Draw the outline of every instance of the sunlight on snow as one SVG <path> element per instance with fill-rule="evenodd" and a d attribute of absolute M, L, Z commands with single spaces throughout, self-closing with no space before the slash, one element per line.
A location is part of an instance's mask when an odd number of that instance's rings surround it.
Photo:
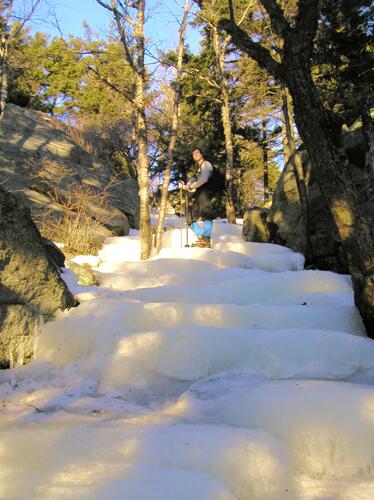
<path fill-rule="evenodd" d="M 108 238 L 97 256 L 77 256 L 74 262 L 92 265 L 100 286 L 81 287 L 72 271 L 66 270 L 62 276 L 82 304 L 77 308 L 57 314 L 56 321 L 40 325 L 36 343 L 36 357 L 29 365 L 0 372 L 0 498 L 51 500 L 73 499 L 128 500 L 373 500 L 374 491 L 374 343 L 366 337 L 360 316 L 354 306 L 350 277 L 329 272 L 305 270 L 303 256 L 279 245 L 244 242 L 241 237 L 242 225 L 214 222 L 213 249 L 185 248 L 185 232 L 181 233 L 177 216 L 169 216 L 167 226 L 173 226 L 163 234 L 163 251 L 144 262 L 139 260 L 140 244 L 136 230 L 128 237 Z"/>

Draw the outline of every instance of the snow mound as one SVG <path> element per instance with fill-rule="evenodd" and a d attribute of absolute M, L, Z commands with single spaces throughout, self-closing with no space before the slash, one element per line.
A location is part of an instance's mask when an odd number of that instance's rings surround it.
<path fill-rule="evenodd" d="M 92 376 L 103 377 L 103 385 L 118 388 L 127 385 L 137 378 L 148 378 L 154 375 L 180 380 L 194 381 L 218 372 L 240 369 L 275 378 L 321 378 L 330 379 L 346 377 L 360 371 L 374 369 L 374 344 L 369 339 L 333 331 L 315 330 L 292 330 L 234 329 L 203 327 L 189 327 L 133 333 L 124 332 L 119 325 L 106 335 L 90 334 L 86 329 L 75 333 L 73 338 L 69 335 L 49 335 L 47 330 L 39 339 L 37 358 L 62 368 L 71 362 L 81 360 L 81 370 L 86 371 Z M 97 352 L 102 353 L 97 360 Z"/>
<path fill-rule="evenodd" d="M 180 259 L 193 259 L 211 263 L 220 268 L 262 269 L 266 271 L 275 272 L 281 272 L 291 270 L 295 271 L 302 270 L 304 266 L 304 257 L 300 254 L 292 252 L 274 252 L 261 254 L 257 252 L 249 256 L 242 253 L 229 250 L 224 251 L 213 248 L 212 249 L 190 248 L 163 248 L 159 254 L 153 258 Z"/>
<path fill-rule="evenodd" d="M 140 261 L 140 239 L 137 237 L 128 236 L 126 237 L 109 237 L 105 239 L 104 244 L 102 248 L 98 253 L 98 257 L 99 261 L 119 262 L 126 261 Z"/>
<path fill-rule="evenodd" d="M 2 463 L 2 498 L 21 498 L 26 490 L 28 497 L 48 500 L 66 498 L 114 498 L 152 498 L 163 499 L 166 491 L 166 498 L 208 498 L 217 499 L 250 498 L 256 500 L 279 498 L 278 492 L 287 486 L 287 453 L 283 445 L 267 433 L 257 430 L 237 429 L 229 426 L 197 425 L 134 425 L 124 422 L 96 423 L 90 418 L 53 419 L 44 425 L 26 424 L 20 428 L 10 428 L 3 437 L 0 459 Z M 17 476 L 22 469 L 22 482 Z M 125 497 L 115 495 L 125 491 Z M 194 493 L 202 496 L 193 497 Z M 126 496 L 129 489 L 130 497 Z"/>
<path fill-rule="evenodd" d="M 103 273 L 119 272 L 134 273 L 150 277 L 157 277 L 163 274 L 168 273 L 172 270 L 177 274 L 195 273 L 195 274 L 211 270 L 216 270 L 219 268 L 211 263 L 187 258 L 183 259 L 176 259 L 172 261 L 170 259 L 157 257 L 157 259 L 152 259 L 145 261 L 126 261 L 125 259 L 117 261 L 103 261 L 98 265 L 97 270 Z"/>
<path fill-rule="evenodd" d="M 236 224 L 227 223 L 226 221 L 218 219 L 214 221 L 213 228 L 213 237 L 219 237 L 223 235 L 227 235 L 239 237 L 242 237 L 243 225 L 238 218 Z"/>
<path fill-rule="evenodd" d="M 36 341 L 36 357 L 29 365 L 0 372 L 0 498 L 56 500 L 68 498 L 110 500 L 234 500 L 373 500 L 374 488 L 374 343 L 365 336 L 362 322 L 354 303 L 350 277 L 327 272 L 303 270 L 303 257 L 279 245 L 248 243 L 241 239 L 242 227 L 217 220 L 214 224 L 213 249 L 181 248 L 181 230 L 165 231 L 163 252 L 145 262 L 140 261 L 139 231 L 131 230 L 129 237 L 108 238 L 98 257 L 80 256 L 75 261 L 93 265 L 101 286 L 80 286 L 73 272 L 66 270 L 61 275 L 81 303 L 79 307 L 58 313 L 55 321 L 40 325 Z M 180 220 L 171 215 L 165 224 L 176 227 Z"/>
<path fill-rule="evenodd" d="M 243 375 L 222 375 L 197 383 L 181 397 L 177 404 L 187 409 L 186 416 L 200 419 L 204 415 L 214 421 L 219 414 L 220 421 L 240 427 L 257 428 L 264 429 L 285 443 L 290 451 L 293 466 L 299 474 L 306 474 L 310 477 L 329 479 L 369 479 L 374 477 L 374 396 L 372 387 L 362 386 L 345 382 L 307 380 L 277 381 L 266 381 Z"/>
<path fill-rule="evenodd" d="M 48 323 L 43 326 L 43 337 L 66 336 L 75 337 L 85 331 L 93 333 L 98 329 L 101 336 L 106 337 L 114 330 L 125 332 L 142 331 L 160 328 L 175 328 L 183 326 L 209 326 L 235 329 L 240 328 L 287 329 L 287 328 L 335 330 L 356 335 L 366 336 L 361 318 L 355 307 L 325 306 L 314 306 L 292 305 L 286 306 L 254 304 L 241 306 L 229 304 L 197 304 L 130 302 L 120 296 L 115 299 L 107 300 L 98 299 L 82 303 L 80 307 L 67 312 L 58 312 L 56 323 Z"/>
<path fill-rule="evenodd" d="M 285 253 L 293 253 L 293 251 L 286 247 L 280 245 L 267 243 L 245 242 L 241 236 L 229 235 L 223 234 L 225 235 L 217 236 L 213 235 L 213 243 L 215 249 L 223 251 L 227 250 L 242 253 L 246 255 L 251 255 L 259 253 L 261 254 L 268 253 L 274 254 Z"/>
<path fill-rule="evenodd" d="M 269 273 L 257 270 L 251 270 L 244 278 L 227 281 L 223 284 L 198 286 L 191 285 L 167 286 L 123 292 L 122 296 L 134 300 L 153 302 L 169 302 L 172 296 L 174 302 L 195 303 L 201 303 L 234 304 L 241 305 L 258 303 L 269 304 L 296 304 L 315 305 L 338 304 L 344 306 L 353 306 L 352 288 L 348 277 L 324 271 L 309 271 L 274 273 Z"/>

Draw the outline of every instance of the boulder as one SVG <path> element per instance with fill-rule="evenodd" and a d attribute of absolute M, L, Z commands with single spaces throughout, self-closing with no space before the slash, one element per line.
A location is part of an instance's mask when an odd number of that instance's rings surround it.
<path fill-rule="evenodd" d="M 58 246 L 47 238 L 42 238 L 45 250 L 50 261 L 51 261 L 57 266 L 55 267 L 61 268 L 65 267 L 65 256 Z"/>
<path fill-rule="evenodd" d="M 99 220 L 115 235 L 127 235 L 130 227 L 139 228 L 139 208 L 138 185 L 134 179 L 120 175 L 113 181 L 113 172 L 109 164 L 89 154 L 61 129 L 61 123 L 44 113 L 8 104 L 0 122 L 0 183 L 9 191 L 17 193 L 31 210 L 34 220 L 38 220 L 41 213 L 49 212 L 57 217 L 64 213 L 64 207 L 79 202 L 80 206 L 94 219 Z"/>
<path fill-rule="evenodd" d="M 31 309 L 24 305 L 0 305 L 0 369 L 8 368 L 18 366 L 25 364 L 32 359 L 34 347 L 34 333 L 36 333 L 37 325 L 38 321 L 36 316 Z"/>
<path fill-rule="evenodd" d="M 68 261 L 67 266 L 71 271 L 73 271 L 77 278 L 77 282 L 79 285 L 86 286 L 98 285 L 99 284 L 95 274 L 90 268 L 90 266 L 86 264 L 81 265 L 72 261 Z"/>
<path fill-rule="evenodd" d="M 243 224 L 243 237 L 244 241 L 249 241 L 254 242 L 265 243 L 269 241 L 270 234 L 269 229 L 267 222 L 267 218 L 269 210 L 263 207 L 254 206 L 247 209 L 244 215 Z"/>
<path fill-rule="evenodd" d="M 309 206 L 309 245 L 307 244 L 306 225 L 306 214 L 301 205 L 294 171 L 291 164 L 287 164 L 282 173 L 274 193 L 271 209 L 267 217 L 267 221 L 271 235 L 269 241 L 284 245 L 296 251 L 305 253 L 307 266 L 348 274 L 348 268 L 345 255 L 333 219 L 315 178 L 307 152 L 303 150 L 300 152 L 306 184 Z M 367 197 L 366 189 L 367 181 L 365 166 L 365 152 L 364 137 L 360 128 L 356 124 L 343 135 L 344 146 L 350 162 L 354 182 L 359 194 L 362 204 L 363 210 L 373 210 L 372 202 Z"/>
<path fill-rule="evenodd" d="M 307 190 L 310 209 L 309 216 L 309 246 L 307 245 L 306 224 L 306 215 L 301 205 L 294 171 L 291 164 L 285 166 L 273 196 L 273 202 L 267 220 L 273 230 L 271 240 L 272 242 L 284 245 L 294 250 L 302 253 L 307 257 L 306 266 L 315 267 L 319 269 L 332 270 L 336 272 L 347 273 L 347 266 L 345 256 L 330 212 L 312 173 L 309 158 L 304 150 L 301 154 L 305 174 L 307 181 Z"/>
<path fill-rule="evenodd" d="M 61 278 L 55 262 L 48 255 L 42 238 L 31 218 L 29 210 L 13 195 L 5 191 L 0 186 L 0 321 L 1 325 L 0 342 L 0 366 L 12 366 L 25 362 L 32 354 L 32 338 L 36 324 L 39 319 L 47 320 L 52 318 L 56 311 L 70 308 L 76 305 L 76 301 Z"/>

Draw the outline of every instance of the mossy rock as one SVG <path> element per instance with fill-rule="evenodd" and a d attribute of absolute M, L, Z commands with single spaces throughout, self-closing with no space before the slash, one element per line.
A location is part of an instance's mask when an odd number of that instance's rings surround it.
<path fill-rule="evenodd" d="M 77 277 L 77 281 L 79 285 L 86 286 L 91 286 L 99 284 L 95 274 L 91 269 L 88 264 L 81 265 L 76 263 L 72 261 L 68 261 L 67 266 L 70 270 L 72 270 Z"/>

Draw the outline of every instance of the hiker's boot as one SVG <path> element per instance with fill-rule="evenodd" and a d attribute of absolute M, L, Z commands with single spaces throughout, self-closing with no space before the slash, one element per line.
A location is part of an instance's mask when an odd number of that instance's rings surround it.
<path fill-rule="evenodd" d="M 206 248 L 211 248 L 210 238 L 208 237 L 198 237 L 197 241 L 191 245 L 191 247 Z"/>
<path fill-rule="evenodd" d="M 206 248 L 211 248 L 211 238 L 209 237 L 203 236 L 202 239 L 204 243 Z"/>

